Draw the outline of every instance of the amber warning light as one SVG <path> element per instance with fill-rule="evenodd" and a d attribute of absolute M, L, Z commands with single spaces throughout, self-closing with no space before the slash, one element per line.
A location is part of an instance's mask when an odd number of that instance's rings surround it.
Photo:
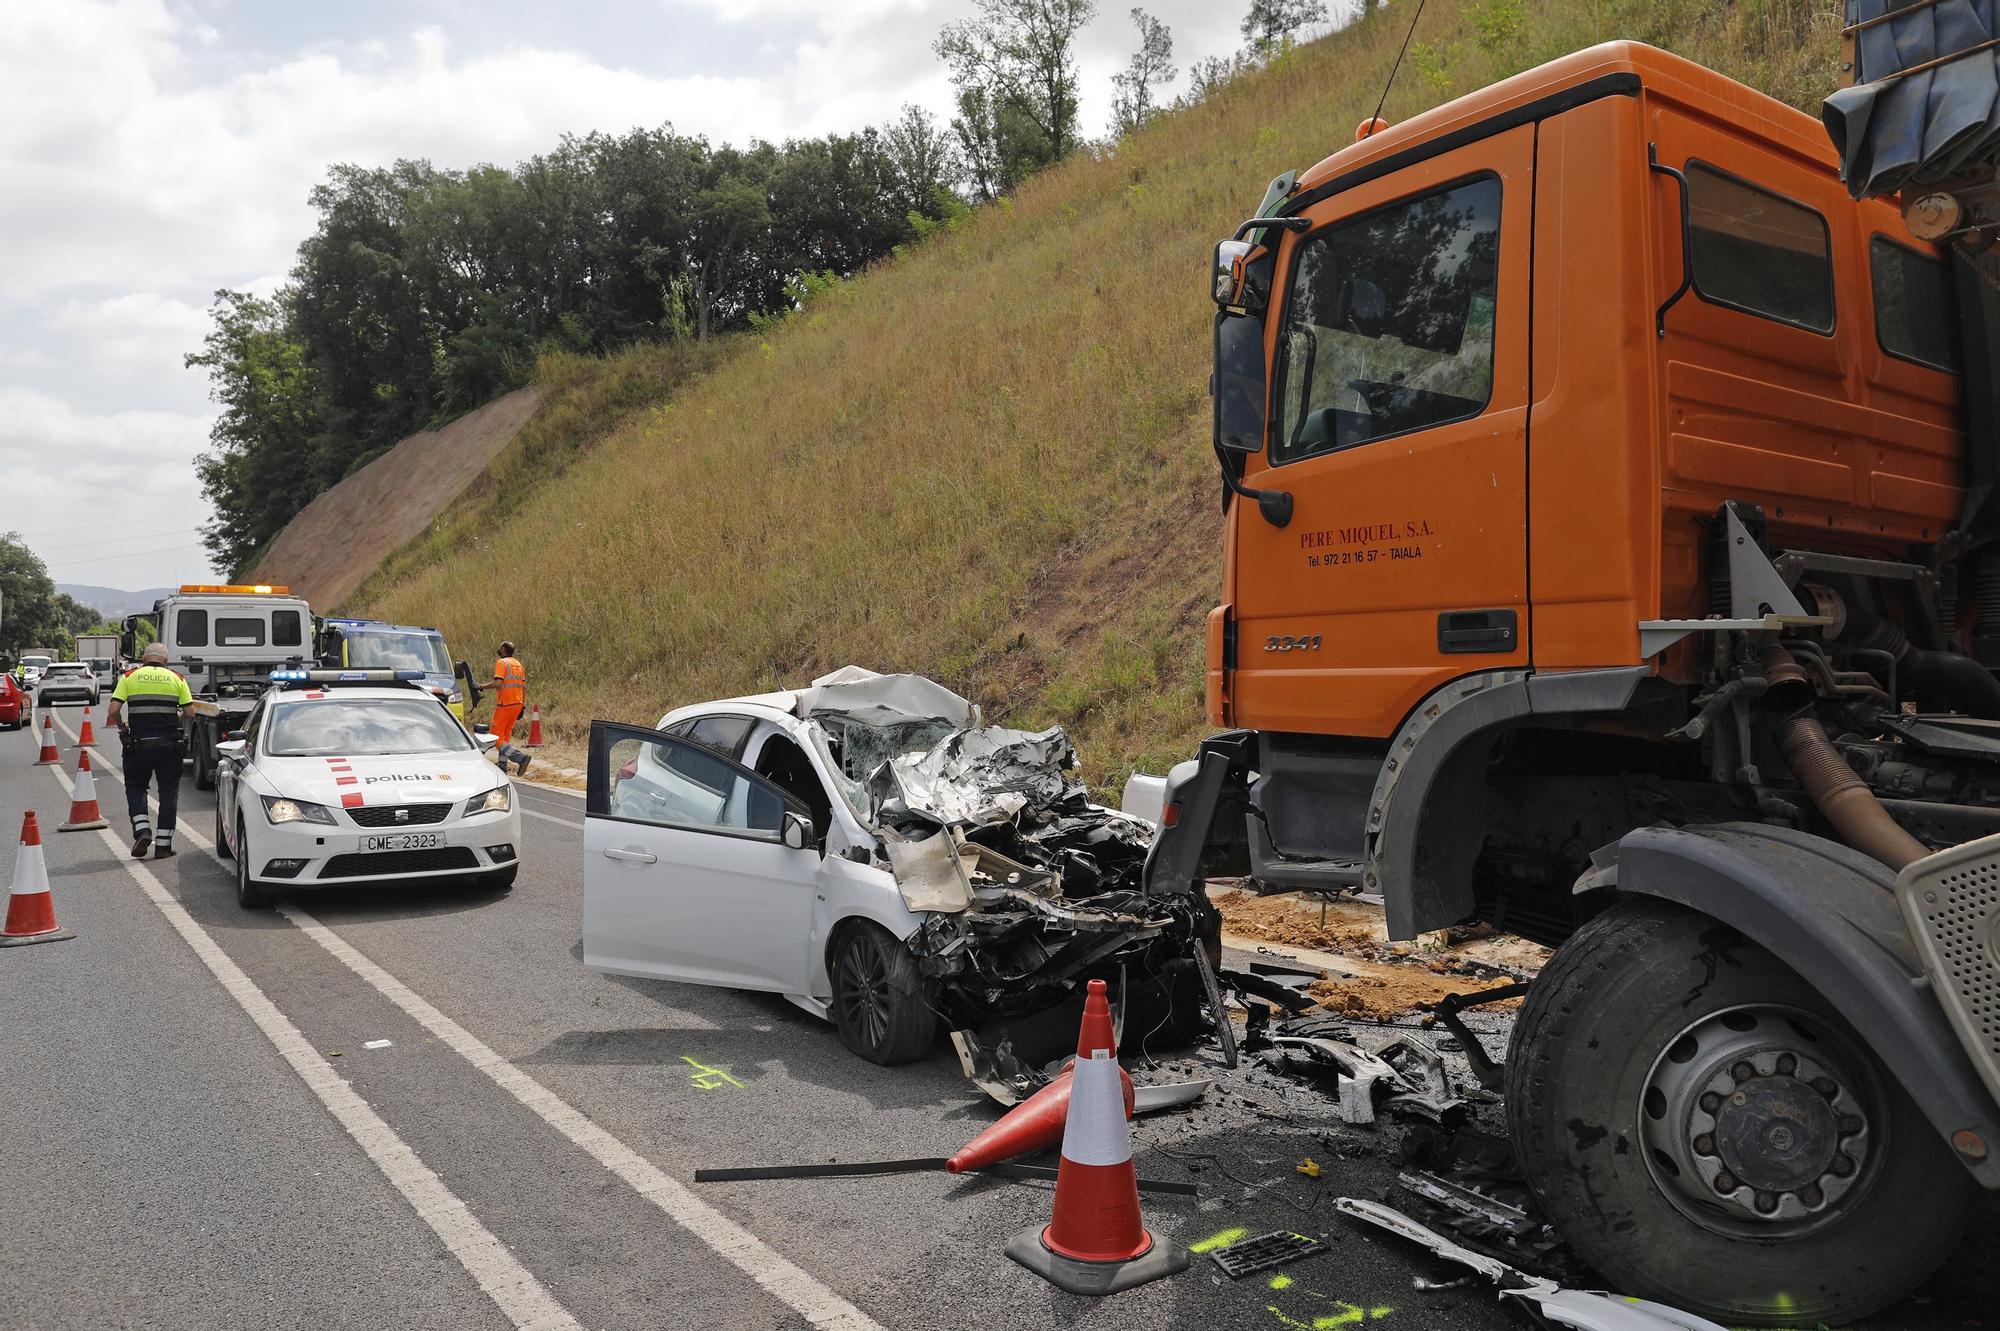
<path fill-rule="evenodd" d="M 182 584 L 178 590 L 184 594 L 195 593 L 218 594 L 289 594 L 289 587 L 284 585 L 190 584 Z"/>

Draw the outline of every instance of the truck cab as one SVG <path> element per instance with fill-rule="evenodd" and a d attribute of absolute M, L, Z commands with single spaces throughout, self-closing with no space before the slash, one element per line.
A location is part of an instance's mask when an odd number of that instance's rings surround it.
<path fill-rule="evenodd" d="M 1195 891 L 1205 875 L 1244 874 L 1257 889 L 1378 892 L 1397 939 L 1477 918 L 1559 947 L 1515 1024 L 1506 1082 L 1512 1137 L 1539 1200 L 1579 1253 L 1626 1289 L 1715 1317 L 1790 1325 L 1843 1320 L 1891 1302 L 1949 1253 L 1977 1185 L 2000 1189 L 2000 897 L 1975 905 L 1959 895 L 1969 856 L 2000 873 L 2000 528 L 1986 502 L 1996 463 L 1990 411 L 2000 266 L 1913 239 L 1893 203 L 1851 197 L 1824 129 L 1809 117 L 1667 52 L 1612 42 L 1552 62 L 1394 126 L 1365 123 L 1350 146 L 1271 183 L 1256 214 L 1217 247 L 1213 269 L 1215 439 L 1226 503 L 1222 596 L 1207 623 L 1207 709 L 1218 732 L 1170 781 L 1148 889 Z"/>
<path fill-rule="evenodd" d="M 129 616 L 122 622 L 121 649 L 128 660 L 139 658 L 138 622 L 149 620 L 156 640 L 168 647 L 168 666 L 183 676 L 196 700 L 184 732 L 197 789 L 213 789 L 217 758 L 215 745 L 237 728 L 268 684 L 271 670 L 304 665 L 309 658 L 312 611 L 304 599 L 291 595 L 287 587 L 270 585 L 188 584 L 156 602 L 150 614 Z"/>

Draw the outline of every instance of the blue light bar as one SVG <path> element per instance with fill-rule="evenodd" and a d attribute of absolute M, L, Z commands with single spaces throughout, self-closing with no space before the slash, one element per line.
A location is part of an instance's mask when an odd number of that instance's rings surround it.
<path fill-rule="evenodd" d="M 379 684 L 395 682 L 416 682 L 427 679 L 426 671 L 411 669 L 362 668 L 336 669 L 291 669 L 273 669 L 268 677 L 272 684 Z"/>

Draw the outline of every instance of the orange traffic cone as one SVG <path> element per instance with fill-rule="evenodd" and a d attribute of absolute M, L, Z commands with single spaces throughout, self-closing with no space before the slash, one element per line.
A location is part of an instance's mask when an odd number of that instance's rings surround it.
<path fill-rule="evenodd" d="M 94 830 L 109 826 L 100 811 L 94 788 L 94 779 L 90 763 L 90 755 L 87 749 L 79 755 L 72 795 L 72 805 L 68 821 L 58 827 L 59 832 Z"/>
<path fill-rule="evenodd" d="M 1066 1292 L 1103 1296 L 1186 1269 L 1191 1259 L 1185 1250 L 1158 1243 L 1142 1224 L 1126 1114 L 1120 1112 L 1119 1068 L 1104 981 L 1091 979 L 1083 1013 L 1051 1223 L 1019 1233 L 1006 1244 L 1006 1254 Z"/>
<path fill-rule="evenodd" d="M 531 708 L 531 724 L 526 744 L 527 748 L 538 748 L 543 746 L 540 713 L 538 703 Z"/>
<path fill-rule="evenodd" d="M 43 715 L 43 731 L 39 757 L 35 765 L 60 765 L 60 758 L 54 731 L 52 713 L 45 711 Z"/>
<path fill-rule="evenodd" d="M 86 749 L 94 746 L 96 742 L 94 735 L 91 712 L 91 704 L 85 703 L 83 717 L 77 743 L 72 747 L 78 749 Z"/>
<path fill-rule="evenodd" d="M 1073 1062 L 1045 1086 L 1013 1108 L 948 1159 L 945 1167 L 951 1173 L 966 1173 L 1043 1149 L 1062 1140 L 1072 1092 Z M 1127 1119 L 1134 1113 L 1135 1095 L 1132 1081 L 1120 1066 Z"/>
<path fill-rule="evenodd" d="M 53 909 L 39 829 L 34 811 L 25 812 L 4 927 L 0 929 L 0 947 L 71 939 L 75 934 L 58 926 Z"/>

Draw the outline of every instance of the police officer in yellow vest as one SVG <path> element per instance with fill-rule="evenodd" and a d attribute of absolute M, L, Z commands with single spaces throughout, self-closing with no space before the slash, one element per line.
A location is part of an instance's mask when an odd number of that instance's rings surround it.
<path fill-rule="evenodd" d="M 169 655 L 165 644 L 153 643 L 144 648 L 141 665 L 120 679 L 112 697 L 106 721 L 121 733 L 124 780 L 133 833 L 132 857 L 143 858 L 156 843 L 155 859 L 171 857 L 183 757 L 181 723 L 193 700 L 185 680 L 166 665 Z M 149 781 L 156 776 L 159 783 L 159 825 L 156 833 L 149 818 L 146 800 Z"/>

